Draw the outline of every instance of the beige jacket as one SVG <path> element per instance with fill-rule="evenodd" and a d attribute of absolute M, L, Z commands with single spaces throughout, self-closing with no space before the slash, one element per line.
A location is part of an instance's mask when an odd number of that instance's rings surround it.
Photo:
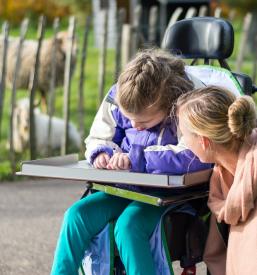
<path fill-rule="evenodd" d="M 234 178 L 227 170 L 217 164 L 214 169 L 210 184 L 210 192 L 208 204 L 213 214 L 211 221 L 210 230 L 206 245 L 204 259 L 212 275 L 250 275 L 257 274 L 257 183 L 257 129 L 255 129 L 249 139 L 246 140 L 240 150 Z M 228 245 L 227 250 L 217 229 L 215 218 L 219 222 L 223 221 L 230 226 Z"/>

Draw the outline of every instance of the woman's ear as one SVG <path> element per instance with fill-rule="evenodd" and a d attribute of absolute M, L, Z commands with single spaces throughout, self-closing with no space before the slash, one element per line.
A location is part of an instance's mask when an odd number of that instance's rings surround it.
<path fill-rule="evenodd" d="M 210 139 L 204 136 L 200 136 L 200 142 L 202 147 L 204 151 L 208 150 L 210 147 L 210 143 L 211 143 Z"/>

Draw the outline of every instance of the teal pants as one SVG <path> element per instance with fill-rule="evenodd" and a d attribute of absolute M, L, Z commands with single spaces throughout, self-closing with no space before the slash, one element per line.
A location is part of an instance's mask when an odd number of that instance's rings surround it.
<path fill-rule="evenodd" d="M 115 219 L 117 220 L 114 231 L 115 239 L 120 256 L 126 270 L 126 274 L 131 275 L 155 275 L 154 270 L 154 264 L 150 249 L 149 240 L 151 235 L 161 216 L 166 208 L 154 206 L 109 195 L 102 192 L 98 192 L 84 198 L 77 202 L 67 210 L 65 214 L 56 249 L 52 268 L 51 275 L 73 275 L 78 274 L 78 270 L 84 255 L 85 250 L 87 249 L 92 238 L 102 231 L 108 222 Z"/>

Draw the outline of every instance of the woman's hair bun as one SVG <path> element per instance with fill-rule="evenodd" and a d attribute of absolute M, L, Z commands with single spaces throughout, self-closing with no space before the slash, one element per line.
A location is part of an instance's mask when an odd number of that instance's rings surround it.
<path fill-rule="evenodd" d="M 236 138 L 243 139 L 250 134 L 251 134 L 252 130 L 256 127 L 257 118 L 257 114 L 255 102 L 253 100 L 250 96 L 241 96 L 236 99 L 230 106 L 228 110 L 228 126 L 231 132 Z"/>

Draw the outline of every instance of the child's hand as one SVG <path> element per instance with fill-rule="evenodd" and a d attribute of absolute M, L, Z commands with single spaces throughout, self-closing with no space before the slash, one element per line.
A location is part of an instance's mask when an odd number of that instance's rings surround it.
<path fill-rule="evenodd" d="M 107 166 L 107 169 L 120 170 L 126 170 L 130 169 L 131 163 L 130 164 L 130 160 L 127 155 L 128 154 L 122 153 L 115 153 L 110 160 Z"/>
<path fill-rule="evenodd" d="M 100 153 L 95 159 L 93 163 L 93 165 L 95 168 L 102 169 L 107 168 L 107 166 L 110 160 L 110 156 L 106 153 Z"/>

